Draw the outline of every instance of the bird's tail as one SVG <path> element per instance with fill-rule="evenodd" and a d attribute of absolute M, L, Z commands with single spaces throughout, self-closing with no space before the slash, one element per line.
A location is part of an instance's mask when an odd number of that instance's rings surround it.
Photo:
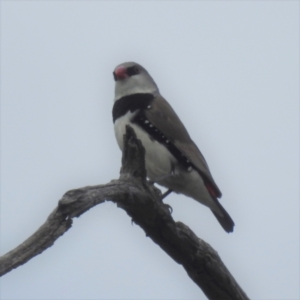
<path fill-rule="evenodd" d="M 222 217 L 221 214 L 216 212 L 212 210 L 213 213 L 217 219 L 220 224 L 227 233 L 233 232 L 234 222 L 230 216 L 216 198 L 215 201 L 215 202 L 222 214 Z"/>

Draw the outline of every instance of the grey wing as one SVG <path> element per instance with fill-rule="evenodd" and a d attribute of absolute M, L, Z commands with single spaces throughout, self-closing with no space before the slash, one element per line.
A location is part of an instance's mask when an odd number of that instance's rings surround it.
<path fill-rule="evenodd" d="M 147 119 L 169 139 L 192 163 L 202 177 L 206 186 L 208 190 L 212 196 L 218 198 L 222 195 L 211 174 L 208 166 L 202 154 L 196 145 L 192 140 L 189 135 L 186 129 L 179 118 L 175 112 L 169 104 L 161 95 L 155 97 L 150 109 L 145 110 L 145 115 Z"/>

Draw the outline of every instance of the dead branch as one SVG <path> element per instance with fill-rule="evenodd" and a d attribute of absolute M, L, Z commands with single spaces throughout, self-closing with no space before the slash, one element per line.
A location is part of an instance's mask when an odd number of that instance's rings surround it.
<path fill-rule="evenodd" d="M 49 247 L 72 226 L 72 219 L 79 216 L 91 208 L 107 200 L 112 201 L 125 210 L 135 223 L 142 227 L 146 234 L 178 263 L 184 267 L 190 277 L 202 290 L 209 299 L 232 300 L 245 300 L 249 299 L 225 266 L 217 253 L 210 245 L 196 236 L 187 226 L 180 222 L 175 222 L 172 217 L 168 206 L 160 200 L 161 194 L 157 188 L 147 182 L 144 158 L 144 149 L 140 141 L 136 139 L 133 129 L 128 126 L 124 141 L 125 148 L 122 159 L 122 166 L 120 178 L 104 185 L 90 186 L 69 191 L 64 195 L 54 210 L 49 216 L 44 224 L 31 236 L 20 245 L 0 258 L 0 276 L 23 264 Z"/>

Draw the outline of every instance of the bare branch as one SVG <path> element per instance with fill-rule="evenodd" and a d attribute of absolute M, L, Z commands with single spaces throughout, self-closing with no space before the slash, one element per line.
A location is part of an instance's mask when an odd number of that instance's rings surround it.
<path fill-rule="evenodd" d="M 72 218 L 77 217 L 96 205 L 102 203 L 106 200 L 112 201 L 125 210 L 135 223 L 141 226 L 147 235 L 177 262 L 183 266 L 192 280 L 198 285 L 209 299 L 236 300 L 245 300 L 249 299 L 240 287 L 221 260 L 216 251 L 208 244 L 196 236 L 187 226 L 180 222 L 175 222 L 171 216 L 168 206 L 161 201 L 161 192 L 155 187 L 147 183 L 144 156 L 144 149 L 140 141 L 136 139 L 133 129 L 128 126 L 124 141 L 125 149 L 123 154 L 121 174 L 120 178 L 105 185 L 90 186 L 67 192 L 59 202 L 58 206 L 50 215 L 44 224 L 30 237 L 19 246 L 0 258 L 0 275 L 3 275 L 41 253 L 49 247 L 72 226 Z"/>

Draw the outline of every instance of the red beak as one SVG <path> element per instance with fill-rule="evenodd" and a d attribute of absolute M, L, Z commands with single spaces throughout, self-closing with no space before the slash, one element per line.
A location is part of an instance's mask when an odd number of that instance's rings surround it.
<path fill-rule="evenodd" d="M 118 80 L 123 79 L 128 77 L 127 73 L 127 69 L 123 66 L 119 66 L 115 69 L 114 74 L 114 76 L 116 80 Z"/>

